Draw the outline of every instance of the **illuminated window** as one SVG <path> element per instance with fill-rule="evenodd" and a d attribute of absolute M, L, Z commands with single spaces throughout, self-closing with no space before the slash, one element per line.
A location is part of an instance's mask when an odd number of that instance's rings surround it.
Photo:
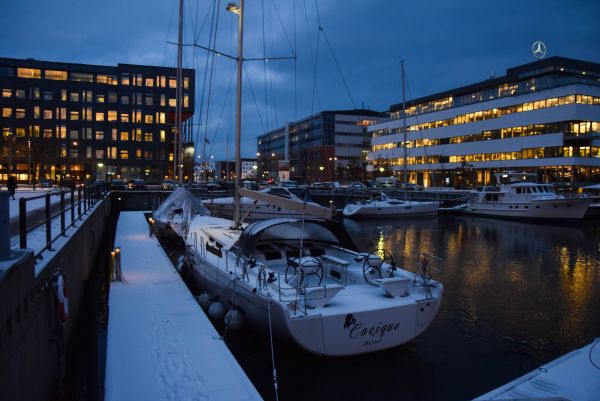
<path fill-rule="evenodd" d="M 62 139 L 66 139 L 66 125 L 58 125 L 56 130 L 57 138 Z"/>
<path fill-rule="evenodd" d="M 46 108 L 43 112 L 43 118 L 46 119 L 52 119 L 53 117 L 53 111 L 51 110 L 46 110 Z"/>
<path fill-rule="evenodd" d="M 67 80 L 67 73 L 66 71 L 54 70 L 45 70 L 44 75 L 45 79 L 54 80 Z"/>
<path fill-rule="evenodd" d="M 105 116 L 104 113 L 105 112 L 96 112 L 95 119 L 95 121 L 104 121 Z"/>
<path fill-rule="evenodd" d="M 116 141 L 117 139 L 118 132 L 116 128 L 113 128 L 111 131 L 111 137 L 113 141 Z"/>
<path fill-rule="evenodd" d="M 129 154 L 128 150 L 126 150 L 122 149 L 120 152 L 120 159 L 122 159 L 124 160 L 129 158 Z"/>
<path fill-rule="evenodd" d="M 141 149 L 136 149 L 136 159 L 141 159 L 142 157 L 142 153 Z"/>
<path fill-rule="evenodd" d="M 38 125 L 34 125 L 32 128 L 32 136 L 38 138 L 40 137 L 40 126 Z"/>
<path fill-rule="evenodd" d="M 129 75 L 128 73 L 124 73 L 122 74 L 121 75 L 121 85 L 125 85 L 128 86 L 130 84 L 130 80 Z"/>
<path fill-rule="evenodd" d="M 188 89 L 189 87 L 189 77 L 183 77 L 183 88 Z"/>
<path fill-rule="evenodd" d="M 96 77 L 96 82 L 98 83 L 107 84 L 108 82 L 108 77 L 109 76 L 105 75 L 98 74 Z"/>
<path fill-rule="evenodd" d="M 129 122 L 130 120 L 129 118 L 129 114 L 127 113 L 121 113 L 120 118 L 121 122 Z"/>
<path fill-rule="evenodd" d="M 144 141 L 148 142 L 152 142 L 153 140 L 153 133 L 149 132 L 145 132 L 144 135 Z"/>
<path fill-rule="evenodd" d="M 151 150 L 145 150 L 144 153 L 144 159 L 148 160 L 152 160 L 153 159 L 153 155 Z"/>
<path fill-rule="evenodd" d="M 169 88 L 176 88 L 176 78 L 174 77 L 169 77 Z"/>
<path fill-rule="evenodd" d="M 104 138 L 104 132 L 102 131 L 96 131 L 95 134 L 95 139 L 98 140 L 103 140 Z"/>
<path fill-rule="evenodd" d="M 169 101 L 169 106 L 172 107 L 176 107 L 176 99 L 174 98 L 170 98 Z"/>
<path fill-rule="evenodd" d="M 62 158 L 66 158 L 67 155 L 66 144 L 61 144 L 59 148 L 59 156 Z"/>
<path fill-rule="evenodd" d="M 91 103 L 93 100 L 93 95 L 92 91 L 88 90 L 84 90 L 82 94 L 83 96 L 83 101 L 86 102 Z"/>
<path fill-rule="evenodd" d="M 25 109 L 17 109 L 15 110 L 16 118 L 25 118 Z"/>
<path fill-rule="evenodd" d="M 165 142 L 166 140 L 166 135 L 165 130 L 160 130 L 160 142 Z"/>
<path fill-rule="evenodd" d="M 18 98 L 24 99 L 25 97 L 25 90 L 21 89 L 17 89 L 16 91 L 15 89 L 15 97 Z"/>
<path fill-rule="evenodd" d="M 136 86 L 142 86 L 143 84 L 142 74 L 133 74 L 133 85 Z"/>
<path fill-rule="evenodd" d="M 66 89 L 61 89 L 60 96 L 60 100 L 63 101 L 67 101 L 67 93 Z"/>
<path fill-rule="evenodd" d="M 77 111 L 70 111 L 70 120 L 75 121 L 79 120 L 79 112 Z"/>
<path fill-rule="evenodd" d="M 17 128 L 15 129 L 16 137 L 25 137 L 25 128 Z"/>
<path fill-rule="evenodd" d="M 153 122 L 153 116 L 151 115 L 145 115 L 144 117 L 145 123 L 150 124 L 154 123 Z"/>
<path fill-rule="evenodd" d="M 160 97 L 160 106 L 165 106 L 166 104 L 166 96 L 163 94 L 161 94 Z"/>
<path fill-rule="evenodd" d="M 91 159 L 92 157 L 92 148 L 91 146 L 87 146 L 86 149 L 86 158 Z"/>
<path fill-rule="evenodd" d="M 2 92 L 2 97 L 8 98 L 12 97 L 12 89 L 3 89 Z"/>
<path fill-rule="evenodd" d="M 189 107 L 189 96 L 188 94 L 184 94 L 183 99 L 183 107 Z"/>
<path fill-rule="evenodd" d="M 105 95 L 101 94 L 97 94 L 96 97 L 96 102 L 99 103 L 105 103 Z"/>
<path fill-rule="evenodd" d="M 12 108 L 3 108 L 2 111 L 2 115 L 4 118 L 8 118 L 12 117 Z"/>
<path fill-rule="evenodd" d="M 142 130 L 140 128 L 136 128 L 135 131 L 135 140 L 139 142 L 140 141 L 142 141 Z M 132 135 L 132 141 L 133 139 L 133 133 Z"/>
<path fill-rule="evenodd" d="M 122 131 L 120 134 L 120 140 L 123 141 L 128 141 L 129 139 L 129 132 L 127 131 Z"/>
<path fill-rule="evenodd" d="M 53 129 L 49 128 L 45 128 L 43 131 L 43 137 L 48 139 L 49 138 L 53 138 L 54 134 Z"/>
<path fill-rule="evenodd" d="M 160 76 L 160 87 L 166 87 L 166 76 Z"/>
<path fill-rule="evenodd" d="M 20 78 L 34 78 L 38 79 L 41 78 L 41 70 L 39 69 L 27 68 L 18 68 L 17 71 L 17 76 Z"/>
<path fill-rule="evenodd" d="M 107 113 L 107 119 L 109 122 L 116 121 L 117 121 L 117 113 L 118 112 L 109 110 Z"/>

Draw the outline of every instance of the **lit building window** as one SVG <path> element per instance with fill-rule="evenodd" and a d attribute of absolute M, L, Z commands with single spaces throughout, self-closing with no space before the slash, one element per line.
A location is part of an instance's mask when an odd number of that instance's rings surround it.
<path fill-rule="evenodd" d="M 2 97 L 8 98 L 12 97 L 12 89 L 3 89 L 2 92 Z"/>
<path fill-rule="evenodd" d="M 116 121 L 117 121 L 117 112 L 115 111 L 110 111 L 110 109 L 107 113 L 107 119 L 109 122 Z"/>
<path fill-rule="evenodd" d="M 105 95 L 101 94 L 97 94 L 96 97 L 96 102 L 99 103 L 105 103 Z"/>
<path fill-rule="evenodd" d="M 104 121 L 105 116 L 104 113 L 105 112 L 96 112 L 95 119 L 95 121 Z"/>
<path fill-rule="evenodd" d="M 174 77 L 169 77 L 169 88 L 176 88 L 176 78 Z"/>
<path fill-rule="evenodd" d="M 54 70 L 45 70 L 44 75 L 45 79 L 54 80 L 67 80 L 67 73 L 66 71 Z"/>
<path fill-rule="evenodd" d="M 145 132 L 144 135 L 144 141 L 148 142 L 152 142 L 153 140 L 153 133 L 149 132 Z"/>
<path fill-rule="evenodd" d="M 164 142 L 166 141 L 166 137 L 165 130 L 160 130 L 160 142 Z"/>
<path fill-rule="evenodd" d="M 53 117 L 53 111 L 51 110 L 46 110 L 46 108 L 43 112 L 43 118 L 46 119 L 52 119 Z"/>
<path fill-rule="evenodd" d="M 122 159 L 124 160 L 129 158 L 129 154 L 128 150 L 122 149 L 120 152 L 120 159 Z"/>
<path fill-rule="evenodd" d="M 104 138 L 104 132 L 102 131 L 96 131 L 95 134 L 95 139 L 98 140 L 103 140 Z"/>
<path fill-rule="evenodd" d="M 4 118 L 8 118 L 12 117 L 12 108 L 3 108 L 2 111 L 2 115 Z"/>
<path fill-rule="evenodd" d="M 38 79 L 41 78 L 41 70 L 39 69 L 27 68 L 18 68 L 17 71 L 17 76 L 20 78 L 34 78 Z"/>
<path fill-rule="evenodd" d="M 150 78 L 146 78 L 145 82 L 145 86 L 148 87 L 153 87 L 154 85 L 154 79 Z"/>
<path fill-rule="evenodd" d="M 129 139 L 129 132 L 125 131 L 122 131 L 120 134 L 120 140 L 123 141 L 128 141 Z"/>
<path fill-rule="evenodd" d="M 71 75 L 71 81 L 80 82 L 88 82 L 90 83 L 94 81 L 93 76 L 93 74 L 89 73 L 72 72 Z"/>

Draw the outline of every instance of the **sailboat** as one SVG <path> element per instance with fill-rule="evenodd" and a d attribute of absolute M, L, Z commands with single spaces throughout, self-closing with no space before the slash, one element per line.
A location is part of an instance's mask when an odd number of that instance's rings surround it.
<path fill-rule="evenodd" d="M 403 176 L 404 200 L 398 199 L 392 199 L 382 192 L 373 193 L 370 199 L 358 201 L 347 204 L 343 210 L 343 215 L 347 217 L 381 217 L 420 216 L 437 214 L 440 204 L 435 201 L 411 201 L 407 200 L 407 190 L 408 186 L 407 177 L 407 149 L 406 145 L 407 141 L 406 119 L 405 83 L 404 62 L 401 62 L 402 86 L 403 108 Z"/>
<path fill-rule="evenodd" d="M 284 206 L 304 211 L 299 218 L 273 218 L 248 224 L 241 222 L 239 196 L 254 196 L 256 192 L 240 188 L 241 80 L 243 53 L 243 0 L 240 0 L 238 11 L 238 34 L 236 132 L 236 201 L 232 220 L 212 216 L 207 213 L 196 213 L 184 224 L 181 237 L 185 240 L 188 272 L 192 280 L 207 291 L 199 300 L 208 307 L 210 317 L 219 318 L 226 309 L 225 325 L 232 328 L 244 322 L 263 330 L 269 327 L 281 338 L 288 339 L 307 351 L 321 355 L 340 356 L 367 353 L 397 346 L 413 339 L 429 326 L 438 313 L 444 287 L 431 276 L 434 266 L 439 260 L 423 252 L 414 273 L 398 267 L 390 251 L 379 247 L 369 252 L 360 252 L 343 227 L 331 221 L 331 209 L 293 202 L 287 205 L 281 197 Z M 169 199 L 164 202 L 171 202 L 170 208 L 183 215 L 187 214 Z M 321 219 L 307 216 L 318 212 L 322 212 Z"/>

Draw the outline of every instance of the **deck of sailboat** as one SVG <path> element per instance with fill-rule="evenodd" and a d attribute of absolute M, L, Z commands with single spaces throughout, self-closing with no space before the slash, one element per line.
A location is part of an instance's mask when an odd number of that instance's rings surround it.
<path fill-rule="evenodd" d="M 426 287 L 412 286 L 407 295 L 393 298 L 386 294 L 382 287 L 375 287 L 365 281 L 363 270 L 363 258 L 367 255 L 341 249 L 338 246 L 306 238 L 302 240 L 269 240 L 257 242 L 251 257 L 260 265 L 264 265 L 272 275 L 272 279 L 267 288 L 274 298 L 284 303 L 301 300 L 312 290 L 323 289 L 323 291 L 336 290 L 340 291 L 324 307 L 312 308 L 304 308 L 304 316 L 317 314 L 322 316 L 337 315 L 405 306 L 437 297 L 437 290 L 433 287 L 429 289 L 433 291 L 429 295 Z M 233 249 L 242 231 L 230 229 L 230 221 L 210 216 L 203 216 L 200 228 L 206 237 L 211 238 L 214 249 L 226 251 Z M 298 272 L 297 267 L 300 263 L 311 264 L 320 264 L 320 274 Z M 247 270 L 248 276 L 246 284 L 251 287 L 255 284 L 259 268 L 254 267 Z M 414 281 L 415 275 L 405 270 L 399 269 L 395 272 L 394 277 Z M 378 278 L 377 272 L 369 273 L 372 281 Z M 190 232 L 194 232 L 194 222 L 190 227 Z M 224 269 L 226 264 L 220 264 Z"/>

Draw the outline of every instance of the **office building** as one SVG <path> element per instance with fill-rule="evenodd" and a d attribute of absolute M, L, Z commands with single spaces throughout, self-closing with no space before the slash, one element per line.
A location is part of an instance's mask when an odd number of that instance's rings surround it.
<path fill-rule="evenodd" d="M 173 145 L 176 97 L 176 68 L 124 64 L 105 66 L 4 58 L 0 58 L 0 99 L 2 142 L 0 157 L 0 179 L 6 180 L 9 173 L 15 175 L 20 182 L 45 179 L 57 182 L 67 177 L 77 181 L 144 178 L 148 182 L 158 182 L 173 176 Z M 193 115 L 195 70 L 183 69 L 182 98 L 183 142 L 187 143 L 191 134 L 190 126 L 186 121 Z"/>
<path fill-rule="evenodd" d="M 369 154 L 369 170 L 384 175 L 404 176 L 404 145 L 407 155 L 406 163 L 409 181 L 428 186 L 449 186 L 462 187 L 495 183 L 494 173 L 509 170 L 535 172 L 541 181 L 554 182 L 560 185 L 580 185 L 600 181 L 600 64 L 557 57 L 553 57 L 508 69 L 504 76 L 406 102 L 406 144 L 404 140 L 402 103 L 390 107 L 392 120 L 368 127 L 373 137 Z"/>
<path fill-rule="evenodd" d="M 370 135 L 367 131 L 368 126 L 387 119 L 387 114 L 368 110 L 339 110 L 337 111 L 323 111 L 257 137 L 258 176 L 262 179 L 290 179 L 305 183 L 311 183 L 323 181 L 349 181 L 365 179 L 366 155 L 370 145 Z"/>

